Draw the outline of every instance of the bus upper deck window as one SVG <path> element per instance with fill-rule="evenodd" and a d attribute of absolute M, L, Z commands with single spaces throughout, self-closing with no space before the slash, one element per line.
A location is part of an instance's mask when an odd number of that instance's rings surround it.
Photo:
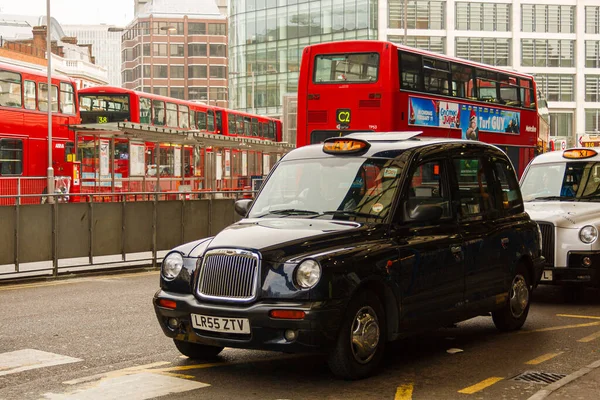
<path fill-rule="evenodd" d="M 357 82 L 374 82 L 378 80 L 379 60 L 379 53 L 349 53 L 347 54 L 337 54 L 317 55 L 315 58 L 313 82 L 318 83 Z"/>

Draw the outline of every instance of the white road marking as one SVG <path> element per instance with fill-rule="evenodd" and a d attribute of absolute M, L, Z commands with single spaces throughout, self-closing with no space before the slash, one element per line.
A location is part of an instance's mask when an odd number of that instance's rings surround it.
<path fill-rule="evenodd" d="M 0 354 L 0 376 L 7 375 L 29 370 L 83 361 L 83 360 L 62 355 L 42 351 L 33 349 L 25 349 L 21 350 Z"/>
<path fill-rule="evenodd" d="M 209 384 L 174 377 L 165 375 L 152 373 L 150 371 L 103 379 L 70 392 L 62 394 L 48 393 L 44 394 L 45 398 L 51 400 L 116 400 L 120 399 L 137 400 L 144 400 L 162 396 L 194 390 L 210 386 Z"/>

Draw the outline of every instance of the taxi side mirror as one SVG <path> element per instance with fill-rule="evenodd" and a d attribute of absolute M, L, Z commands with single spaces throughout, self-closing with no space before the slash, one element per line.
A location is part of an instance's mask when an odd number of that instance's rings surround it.
<path fill-rule="evenodd" d="M 245 217 L 247 214 L 253 201 L 252 199 L 241 199 L 236 201 L 234 207 L 237 214 L 243 217 Z"/>
<path fill-rule="evenodd" d="M 425 204 L 419 204 L 410 212 L 409 216 L 412 221 L 424 222 L 431 221 L 435 221 L 441 218 L 443 214 L 443 210 L 441 206 L 437 205 Z"/>

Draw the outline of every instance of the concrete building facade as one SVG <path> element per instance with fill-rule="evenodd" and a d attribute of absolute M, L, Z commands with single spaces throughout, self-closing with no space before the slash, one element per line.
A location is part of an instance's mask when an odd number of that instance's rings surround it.
<path fill-rule="evenodd" d="M 102 67 L 106 68 L 108 72 L 108 84 L 121 87 L 121 44 L 122 28 L 103 24 L 101 25 L 63 25 L 64 33 L 69 36 L 77 37 L 79 44 L 91 44 L 93 53 L 95 57 L 95 64 Z"/>
<path fill-rule="evenodd" d="M 143 4 L 138 0 L 136 18 L 124 31 L 122 37 L 122 77 L 123 87 L 177 98 L 202 101 L 212 105 L 228 106 L 228 66 L 227 21 L 213 0 L 150 0 Z"/>

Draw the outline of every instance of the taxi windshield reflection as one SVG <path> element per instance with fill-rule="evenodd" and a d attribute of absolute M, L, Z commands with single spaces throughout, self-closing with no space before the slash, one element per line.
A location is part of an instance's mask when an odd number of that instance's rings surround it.
<path fill-rule="evenodd" d="M 588 201 L 600 201 L 600 163 L 594 162 L 569 162 L 567 163 L 545 164 L 532 165 L 523 180 L 521 187 L 523 197 L 525 201 L 539 201 L 550 200 L 573 201 L 585 200 Z"/>
<path fill-rule="evenodd" d="M 261 191 L 248 216 L 251 218 L 268 217 L 290 217 L 341 219 L 372 219 L 378 221 L 383 220 L 389 215 L 395 193 L 398 186 L 401 170 L 393 160 L 372 158 L 348 158 L 344 157 L 285 161 L 279 164 Z"/>

